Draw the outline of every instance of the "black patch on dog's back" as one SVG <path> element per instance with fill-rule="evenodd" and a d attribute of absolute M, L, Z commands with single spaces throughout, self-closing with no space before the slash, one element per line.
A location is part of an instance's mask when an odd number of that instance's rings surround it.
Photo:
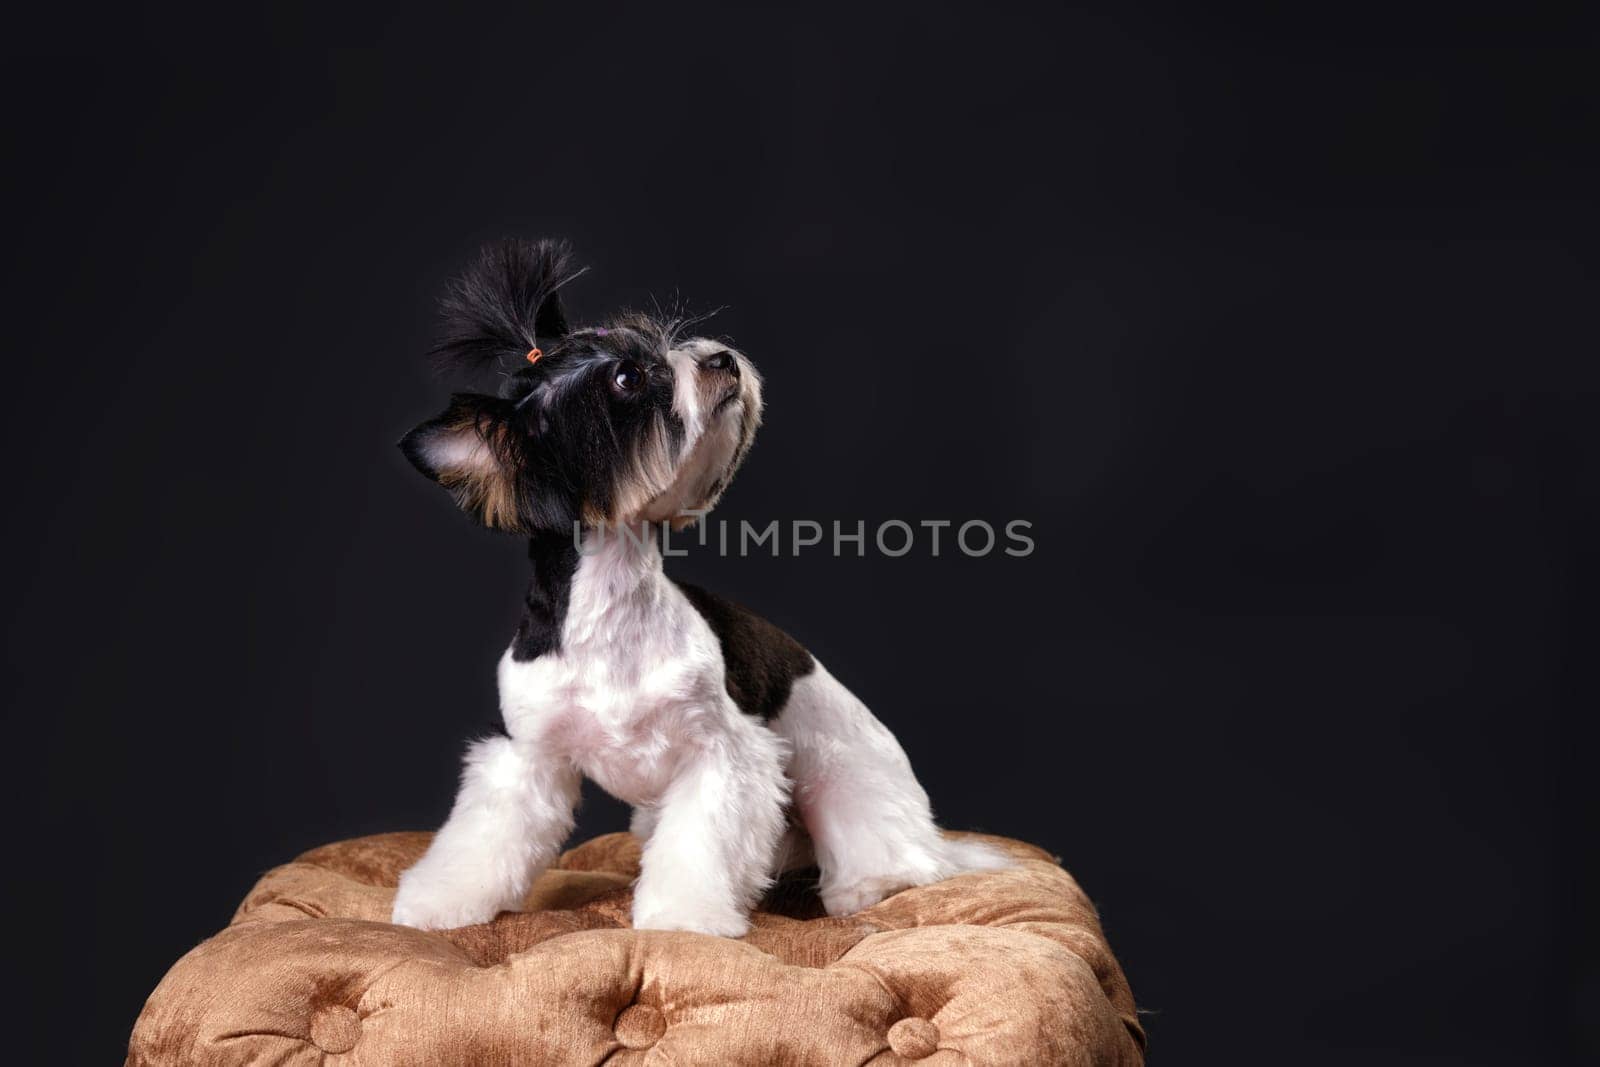
<path fill-rule="evenodd" d="M 675 582 L 718 637 L 724 655 L 727 691 L 742 712 L 767 720 L 779 714 L 788 700 L 794 680 L 814 671 L 815 661 L 808 651 L 780 628 L 738 605 L 692 584 Z"/>

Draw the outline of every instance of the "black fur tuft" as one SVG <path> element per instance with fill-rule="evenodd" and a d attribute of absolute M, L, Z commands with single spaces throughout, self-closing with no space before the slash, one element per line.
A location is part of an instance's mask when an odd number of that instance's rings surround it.
<path fill-rule="evenodd" d="M 555 342 L 569 331 L 557 290 L 584 271 L 573 264 L 571 249 L 564 241 L 508 239 L 487 245 L 472 265 L 450 285 L 442 299 L 443 327 L 432 354 L 441 372 L 468 375 L 519 368 L 530 349 Z"/>

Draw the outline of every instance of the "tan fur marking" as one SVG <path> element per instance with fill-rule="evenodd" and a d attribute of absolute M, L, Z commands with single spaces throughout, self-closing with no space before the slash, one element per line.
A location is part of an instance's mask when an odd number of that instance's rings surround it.
<path fill-rule="evenodd" d="M 527 532 L 522 522 L 512 479 L 498 458 L 503 449 L 506 430 L 502 427 L 490 434 L 480 421 L 476 425 L 472 420 L 464 420 L 448 428 L 447 432 L 464 436 L 471 434 L 476 436 L 493 461 L 489 463 L 464 465 L 439 471 L 439 483 L 454 495 L 460 506 L 476 513 L 482 522 L 489 527 L 515 533 Z"/>

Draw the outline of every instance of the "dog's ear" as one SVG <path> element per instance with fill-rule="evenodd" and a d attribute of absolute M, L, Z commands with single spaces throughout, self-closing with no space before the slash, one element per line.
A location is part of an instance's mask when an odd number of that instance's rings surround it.
<path fill-rule="evenodd" d="M 538 524 L 544 510 L 535 506 L 528 473 L 528 443 L 515 426 L 517 412 L 512 401 L 480 394 L 462 393 L 453 395 L 449 406 L 441 415 L 416 427 L 399 442 L 401 450 L 419 471 L 445 488 L 468 515 L 487 527 L 512 533 L 529 533 Z"/>
<path fill-rule="evenodd" d="M 505 240 L 485 246 L 474 263 L 450 284 L 441 301 L 443 328 L 434 349 L 434 357 L 441 370 L 466 375 L 495 371 L 503 373 L 522 367 L 529 354 L 542 346 L 547 348 L 565 336 L 569 330 L 558 289 L 584 272 L 574 264 L 569 245 L 555 240 Z"/>

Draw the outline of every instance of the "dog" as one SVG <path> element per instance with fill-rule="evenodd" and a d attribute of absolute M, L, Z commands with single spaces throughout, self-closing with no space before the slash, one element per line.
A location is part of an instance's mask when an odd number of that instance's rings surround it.
<path fill-rule="evenodd" d="M 747 355 L 720 341 L 690 335 L 687 321 L 630 312 L 595 327 L 569 327 L 559 292 L 581 272 L 561 241 L 507 241 L 489 246 L 443 297 L 445 327 L 435 351 L 446 371 L 503 374 L 500 394 L 457 393 L 442 414 L 410 431 L 400 443 L 405 456 L 483 526 L 527 537 L 533 573 L 520 623 L 497 668 L 504 734 L 470 744 L 453 810 L 421 859 L 400 878 L 392 921 L 429 930 L 481 923 L 517 906 L 571 833 L 582 774 L 633 808 L 631 829 L 644 843 L 632 914 L 633 927 L 739 937 L 749 928 L 749 913 L 778 872 L 816 863 L 822 903 L 831 916 L 849 915 L 905 888 L 1009 863 L 999 850 L 942 836 L 904 751 L 891 732 L 798 642 L 766 620 L 712 593 L 665 576 L 659 536 L 664 525 L 680 529 L 713 507 L 749 450 L 763 413 L 762 380 Z"/>

